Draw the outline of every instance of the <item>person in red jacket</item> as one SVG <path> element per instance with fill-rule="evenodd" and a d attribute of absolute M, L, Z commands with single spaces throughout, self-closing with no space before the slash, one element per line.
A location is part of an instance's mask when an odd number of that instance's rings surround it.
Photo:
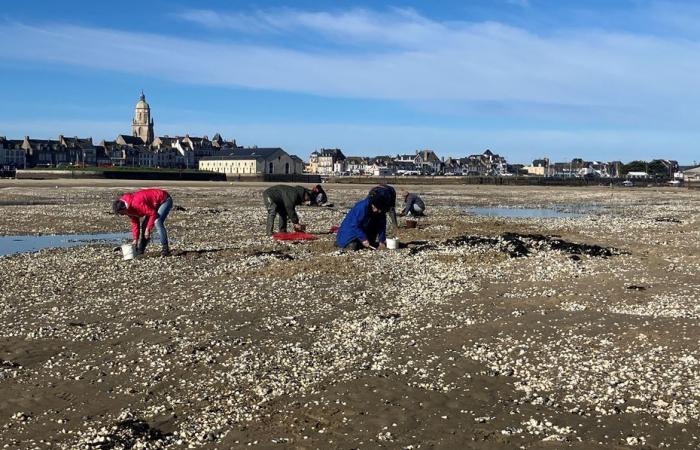
<path fill-rule="evenodd" d="M 162 248 L 162 256 L 170 256 L 168 236 L 164 223 L 173 204 L 172 199 L 167 191 L 159 189 L 146 189 L 131 193 L 126 193 L 113 203 L 113 210 L 115 214 L 127 215 L 131 221 L 133 243 L 137 248 L 137 253 L 141 254 L 150 240 L 151 231 L 155 227 L 158 231 Z"/>

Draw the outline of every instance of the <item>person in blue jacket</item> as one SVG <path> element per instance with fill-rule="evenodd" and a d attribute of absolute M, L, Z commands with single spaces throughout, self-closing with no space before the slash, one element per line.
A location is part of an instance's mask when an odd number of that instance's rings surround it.
<path fill-rule="evenodd" d="M 384 248 L 386 245 L 386 227 L 387 221 L 386 214 L 390 207 L 382 197 L 374 197 L 370 196 L 356 203 L 346 216 L 339 228 L 336 239 L 336 244 L 338 247 L 352 250 L 358 250 L 364 248 Z"/>

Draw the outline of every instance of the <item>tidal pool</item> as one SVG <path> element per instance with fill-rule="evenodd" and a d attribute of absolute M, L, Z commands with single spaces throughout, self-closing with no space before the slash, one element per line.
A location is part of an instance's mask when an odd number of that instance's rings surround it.
<path fill-rule="evenodd" d="M 63 248 L 81 246 L 96 242 L 112 244 L 120 243 L 127 239 L 130 239 L 130 233 L 99 233 L 95 234 L 79 234 L 57 235 L 26 235 L 0 236 L 0 256 L 9 255 L 19 253 L 33 252 L 49 248 Z"/>

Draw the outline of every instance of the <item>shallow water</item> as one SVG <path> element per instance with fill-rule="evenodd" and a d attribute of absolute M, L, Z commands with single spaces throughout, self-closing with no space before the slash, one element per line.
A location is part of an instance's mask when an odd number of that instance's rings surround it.
<path fill-rule="evenodd" d="M 0 256 L 8 255 L 18 253 L 33 252 L 49 248 L 63 248 L 81 246 L 96 242 L 112 244 L 118 244 L 130 238 L 130 233 L 98 233 L 96 234 L 80 234 L 58 235 L 26 235 L 0 236 Z"/>
<path fill-rule="evenodd" d="M 492 217 L 521 218 L 576 218 L 584 216 L 584 213 L 574 212 L 567 212 L 554 209 L 544 208 L 517 208 L 495 207 L 476 207 L 474 208 L 469 208 L 465 211 L 469 214 L 473 214 L 481 216 Z"/>

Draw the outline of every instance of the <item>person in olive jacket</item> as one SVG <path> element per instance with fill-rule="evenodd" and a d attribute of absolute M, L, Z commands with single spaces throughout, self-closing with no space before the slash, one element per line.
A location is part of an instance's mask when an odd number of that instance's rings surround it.
<path fill-rule="evenodd" d="M 268 212 L 266 227 L 266 234 L 272 235 L 276 216 L 279 216 L 279 232 L 287 232 L 287 225 L 290 219 L 296 232 L 302 229 L 295 207 L 304 204 L 311 206 L 325 202 L 327 198 L 321 188 L 319 193 L 320 186 L 316 186 L 313 191 L 300 186 L 276 185 L 263 191 L 263 200 Z"/>

